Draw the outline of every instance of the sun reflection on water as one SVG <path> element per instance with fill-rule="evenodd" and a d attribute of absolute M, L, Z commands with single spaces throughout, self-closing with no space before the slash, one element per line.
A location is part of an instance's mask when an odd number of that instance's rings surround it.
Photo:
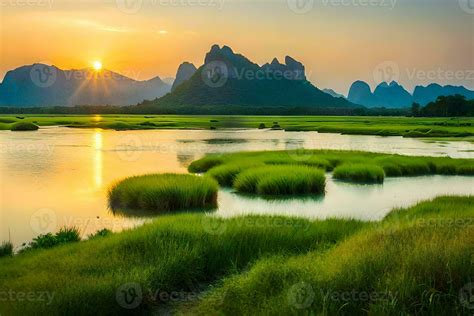
<path fill-rule="evenodd" d="M 102 187 L 103 183 L 103 156 L 102 158 L 103 139 L 102 131 L 98 129 L 97 129 L 93 135 L 94 147 L 94 153 L 93 162 L 94 166 L 93 171 L 93 175 L 95 186 L 98 189 Z"/>

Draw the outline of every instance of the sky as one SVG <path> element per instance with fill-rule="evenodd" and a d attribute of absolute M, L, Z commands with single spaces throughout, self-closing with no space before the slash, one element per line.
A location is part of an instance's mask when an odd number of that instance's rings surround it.
<path fill-rule="evenodd" d="M 331 88 L 345 95 L 354 80 L 365 80 L 373 88 L 382 81 L 397 80 L 411 92 L 416 85 L 434 82 L 442 84 L 463 85 L 474 90 L 474 0 L 193 0 L 0 0 L 0 81 L 8 70 L 37 62 L 53 64 L 62 69 L 78 69 L 92 66 L 94 61 L 101 61 L 104 67 L 136 79 L 145 80 L 158 75 L 162 78 L 174 77 L 179 64 L 185 61 L 193 62 L 197 66 L 202 65 L 205 54 L 213 44 L 227 45 L 260 65 L 270 61 L 276 56 L 282 62 L 287 54 L 305 64 L 309 80 L 319 88 Z"/>

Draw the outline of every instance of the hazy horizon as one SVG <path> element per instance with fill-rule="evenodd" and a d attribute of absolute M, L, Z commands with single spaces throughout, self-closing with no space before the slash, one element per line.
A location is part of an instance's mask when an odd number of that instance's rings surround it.
<path fill-rule="evenodd" d="M 356 80 L 364 80 L 373 88 L 381 81 L 396 80 L 411 92 L 416 85 L 424 85 L 435 82 L 444 85 L 462 85 L 474 90 L 474 7 L 470 9 L 468 0 L 329 0 L 300 0 L 301 7 L 296 5 L 296 0 L 263 1 L 209 0 L 129 0 L 103 1 L 85 0 L 72 2 L 65 0 L 0 0 L 1 36 L 0 61 L 0 75 L 1 81 L 7 71 L 25 65 L 40 62 L 54 65 L 62 69 L 79 69 L 89 67 L 96 60 L 100 60 L 105 68 L 138 80 L 146 80 L 156 76 L 161 78 L 174 77 L 180 62 L 189 61 L 198 66 L 202 65 L 205 54 L 213 44 L 228 45 L 236 52 L 261 65 L 277 57 L 282 63 L 286 54 L 304 63 L 310 81 L 320 88 L 329 88 L 346 95 L 351 84 Z"/>

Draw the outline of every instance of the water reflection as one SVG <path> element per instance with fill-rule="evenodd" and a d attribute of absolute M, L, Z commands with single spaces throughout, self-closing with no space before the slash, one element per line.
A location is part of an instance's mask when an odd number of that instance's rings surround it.
<path fill-rule="evenodd" d="M 102 187 L 103 183 L 103 155 L 102 157 L 103 140 L 101 130 L 96 130 L 93 136 L 94 136 L 94 160 L 93 164 L 94 168 L 93 167 L 94 173 L 94 181 L 96 189 L 100 189 Z"/>
<path fill-rule="evenodd" d="M 85 236 L 103 228 L 108 228 L 118 231 L 142 224 L 145 220 L 115 216 L 107 210 L 107 190 L 112 183 L 129 176 L 150 173 L 184 173 L 190 162 L 209 153 L 294 149 L 302 147 L 311 148 L 362 150 L 417 155 L 449 156 L 461 158 L 474 158 L 474 144 L 467 142 L 452 142 L 448 141 L 427 143 L 416 139 L 406 139 L 399 137 L 385 138 L 381 137 L 291 132 L 262 130 L 209 131 L 188 130 L 136 131 L 120 132 L 107 130 L 73 129 L 53 127 L 33 132 L 15 133 L 0 130 L 0 241 L 7 240 L 9 229 L 15 245 L 27 242 L 39 234 L 36 223 L 39 211 L 46 209 L 56 221 L 46 231 L 39 227 L 41 232 L 55 231 L 65 225 L 76 225 Z M 393 206 L 401 206 L 441 194 L 474 194 L 473 178 L 463 177 L 424 177 L 418 178 L 387 179 L 383 186 L 357 186 L 328 181 L 328 194 L 322 199 L 284 200 L 267 200 L 236 195 L 229 191 L 220 191 L 218 216 L 233 216 L 250 213 L 295 215 L 313 218 L 338 217 L 351 217 L 363 219 L 379 219 Z"/>

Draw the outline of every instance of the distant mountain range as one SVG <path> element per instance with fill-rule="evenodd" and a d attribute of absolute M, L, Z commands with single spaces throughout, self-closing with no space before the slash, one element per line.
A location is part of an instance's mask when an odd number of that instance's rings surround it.
<path fill-rule="evenodd" d="M 417 86 L 414 91 L 413 95 L 408 92 L 404 87 L 393 81 L 389 84 L 385 82 L 379 84 L 372 93 L 370 86 L 366 82 L 360 81 L 355 81 L 352 85 L 349 91 L 348 100 L 354 103 L 369 107 L 375 107 L 398 108 L 410 107 L 415 102 L 423 106 L 435 100 L 440 96 L 446 96 L 458 94 L 465 96 L 468 99 L 474 99 L 474 91 L 469 90 L 461 86 L 442 86 L 438 84 L 431 84 L 427 86 Z"/>
<path fill-rule="evenodd" d="M 171 85 L 164 82 L 158 77 L 145 81 L 138 81 L 108 70 L 96 71 L 92 69 L 70 70 L 63 70 L 56 67 L 42 64 L 27 65 L 8 72 L 0 86 L 0 106 L 61 106 L 84 105 L 125 105 L 136 104 L 147 99 L 152 100 L 162 96 L 171 90 Z"/>
<path fill-rule="evenodd" d="M 309 82 L 306 78 L 304 65 L 287 55 L 284 64 L 279 62 L 276 58 L 270 63 L 260 66 L 242 55 L 234 53 L 230 47 L 214 45 L 205 57 L 204 64 L 198 69 L 190 77 L 174 87 L 173 92 L 153 102 L 157 106 L 199 106 L 203 105 L 212 106 L 216 105 L 221 106 L 227 105 L 246 106 L 325 107 L 355 107 L 355 105 L 342 98 L 336 98 L 320 90 Z M 186 75 L 190 75 L 193 70 L 189 65 L 189 71 Z"/>
<path fill-rule="evenodd" d="M 438 84 L 431 84 L 427 86 L 417 86 L 412 94 L 395 81 L 379 84 L 373 92 L 365 81 L 357 81 L 352 84 L 347 98 L 331 89 L 319 89 L 307 80 L 304 64 L 286 55 L 284 63 L 280 63 L 277 58 L 261 66 L 251 61 L 243 55 L 234 53 L 230 47 L 214 45 L 206 55 L 202 66 L 198 68 L 191 63 L 185 62 L 180 65 L 175 78 L 166 78 L 162 80 L 158 77 L 145 81 L 138 81 L 108 70 L 96 71 L 92 69 L 66 70 L 42 64 L 36 64 L 25 66 L 9 71 L 0 85 L 0 106 L 24 107 L 39 106 L 108 105 L 121 106 L 139 104 L 150 106 L 221 106 L 225 105 L 267 107 L 288 107 L 352 108 L 361 106 L 370 107 L 401 108 L 409 107 L 415 102 L 424 106 L 442 96 L 459 94 L 474 100 L 474 92 L 462 86 L 442 86 Z"/>

